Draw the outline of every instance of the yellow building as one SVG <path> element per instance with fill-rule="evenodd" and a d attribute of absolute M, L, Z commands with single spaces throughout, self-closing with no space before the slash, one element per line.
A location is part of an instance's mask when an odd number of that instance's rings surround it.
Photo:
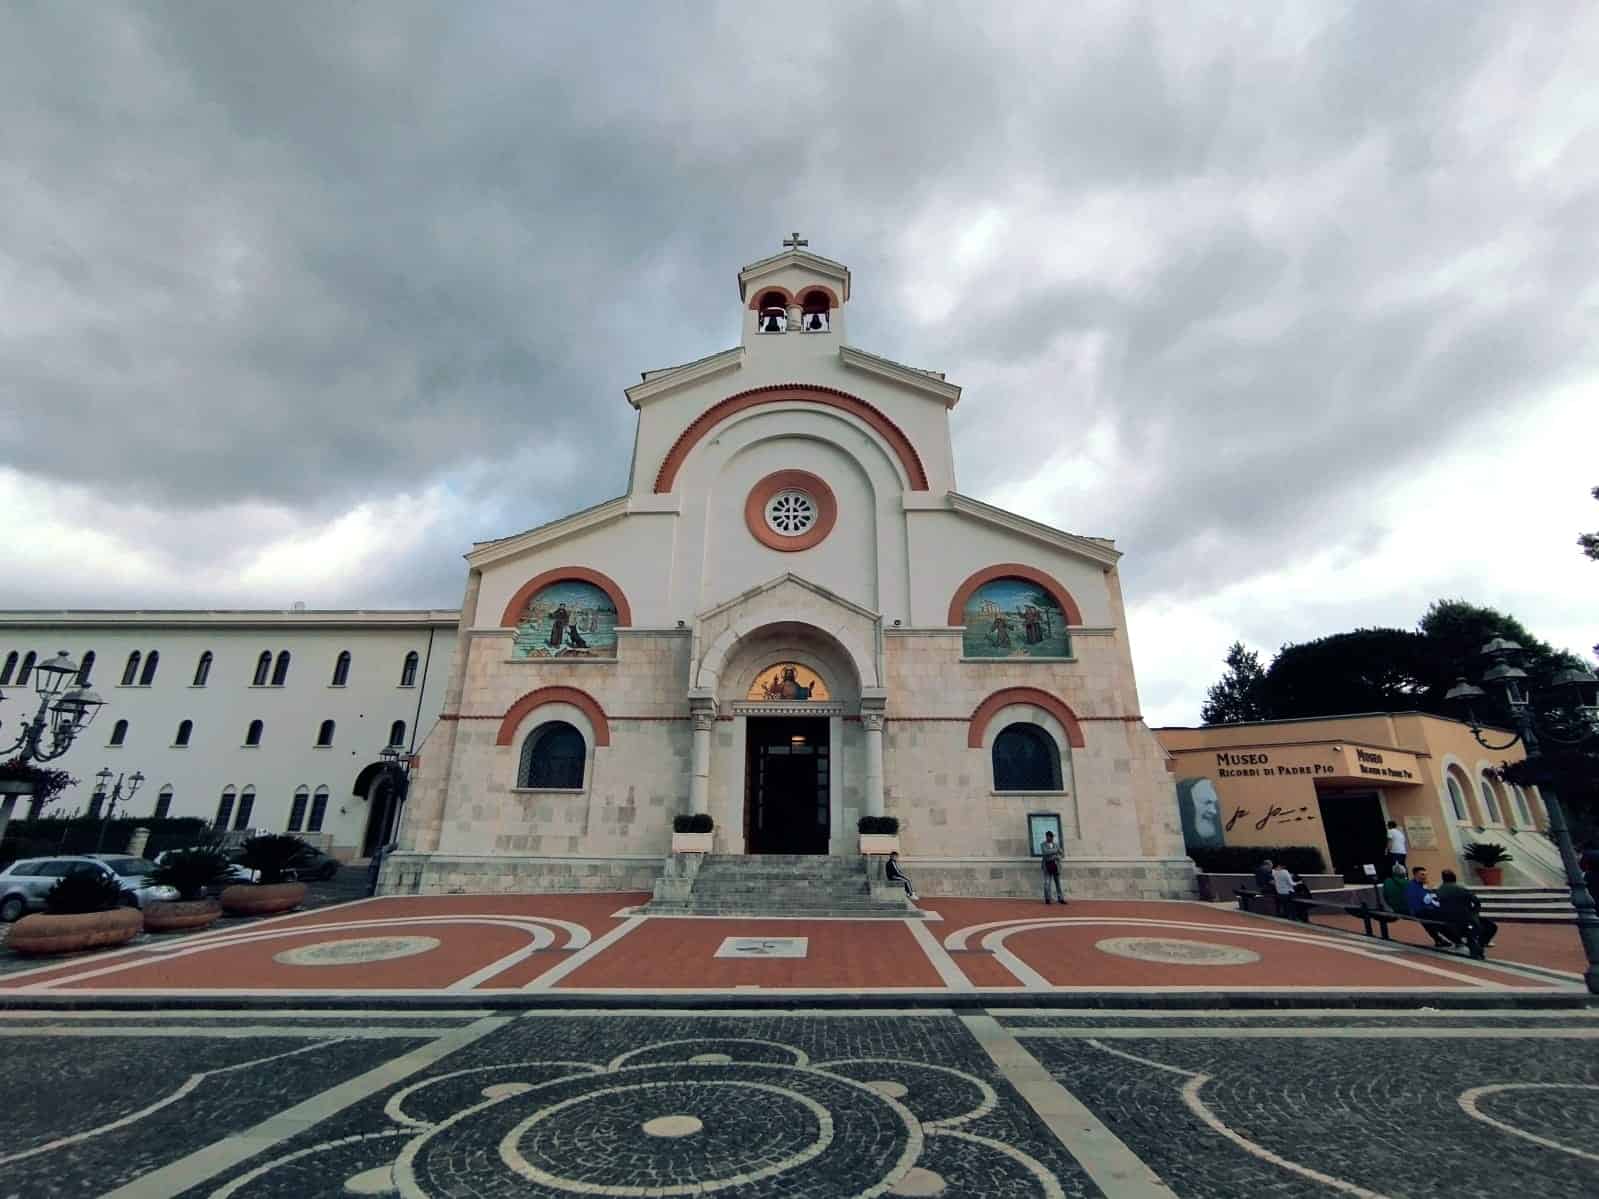
<path fill-rule="evenodd" d="M 1548 816 L 1536 789 L 1527 790 L 1490 778 L 1491 767 L 1523 759 L 1522 746 L 1495 752 L 1483 748 L 1462 722 L 1410 711 L 1155 730 L 1175 779 L 1187 847 L 1305 845 L 1320 848 L 1332 871 L 1358 881 L 1367 863 L 1383 869 L 1387 821 L 1395 821 L 1407 834 L 1410 865 L 1426 865 L 1435 881 L 1444 867 L 1458 871 L 1463 882 L 1476 881 L 1460 854 L 1473 841 L 1501 843 L 1513 856 L 1504 865 L 1504 885 L 1557 886 L 1563 876 L 1556 847 L 1544 834 Z M 1503 730 L 1486 729 L 1483 736 L 1496 745 L 1511 740 Z"/>

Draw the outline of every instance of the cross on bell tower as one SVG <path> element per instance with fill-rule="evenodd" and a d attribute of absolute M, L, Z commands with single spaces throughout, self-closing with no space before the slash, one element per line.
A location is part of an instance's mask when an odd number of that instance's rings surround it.
<path fill-rule="evenodd" d="M 793 249 L 797 249 L 808 246 L 808 239 L 801 238 L 798 232 L 794 230 L 789 238 L 784 240 L 782 244 L 786 248 Z"/>

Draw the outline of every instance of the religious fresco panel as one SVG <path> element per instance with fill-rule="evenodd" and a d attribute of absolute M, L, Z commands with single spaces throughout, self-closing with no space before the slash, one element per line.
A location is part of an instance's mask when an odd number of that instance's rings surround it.
<path fill-rule="evenodd" d="M 977 588 L 967 601 L 964 610 L 963 656 L 970 658 L 1069 658 L 1071 653 L 1066 615 L 1058 601 L 1048 590 L 1029 580 L 1007 577 L 990 581 Z"/>
<path fill-rule="evenodd" d="M 747 695 L 747 700 L 753 702 L 783 702 L 829 701 L 830 695 L 825 683 L 815 672 L 797 663 L 781 662 L 767 668 L 758 674 Z"/>
<path fill-rule="evenodd" d="M 573 580 L 563 580 L 544 587 L 531 598 L 519 619 L 513 643 L 513 658 L 616 658 L 616 629 L 618 613 L 609 596 L 600 588 L 590 583 Z"/>

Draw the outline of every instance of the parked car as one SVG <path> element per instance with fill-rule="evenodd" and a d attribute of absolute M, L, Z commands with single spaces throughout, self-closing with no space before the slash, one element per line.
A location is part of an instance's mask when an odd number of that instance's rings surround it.
<path fill-rule="evenodd" d="M 250 883 L 256 881 L 256 872 L 249 869 L 235 862 L 230 862 L 220 877 L 207 887 L 207 893 L 218 892 L 227 886 L 237 883 Z M 156 855 L 153 864 L 159 866 L 170 853 L 175 851 L 167 850 Z"/>
<path fill-rule="evenodd" d="M 310 880 L 325 881 L 334 878 L 341 865 L 340 860 L 313 848 L 293 869 L 293 874 L 296 879 L 303 881 Z"/>
<path fill-rule="evenodd" d="M 55 857 L 19 859 L 0 872 L 0 921 L 13 922 L 29 911 L 43 909 L 48 891 L 64 876 L 81 871 L 103 871 L 116 879 L 123 892 L 125 906 L 143 908 L 147 902 L 178 899 L 178 893 L 174 888 L 152 884 L 148 878 L 154 864 L 142 858 L 125 855 L 100 854 L 96 855 L 63 855 Z"/>

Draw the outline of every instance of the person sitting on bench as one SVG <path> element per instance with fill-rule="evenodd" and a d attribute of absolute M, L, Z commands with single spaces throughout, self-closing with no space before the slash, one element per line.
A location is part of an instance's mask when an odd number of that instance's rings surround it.
<path fill-rule="evenodd" d="M 898 863 L 898 851 L 891 851 L 885 865 L 885 878 L 890 883 L 900 883 L 903 887 L 908 898 L 914 901 L 918 898 L 913 889 L 911 881 L 900 869 Z"/>
<path fill-rule="evenodd" d="M 1472 932 L 1477 935 L 1481 949 L 1486 949 L 1497 932 L 1498 926 L 1495 921 L 1480 916 L 1481 900 L 1468 888 L 1458 883 L 1455 871 L 1446 868 L 1442 873 L 1442 883 L 1435 893 L 1440 918 L 1447 922 L 1447 933 L 1458 943 L 1469 943 Z"/>
<path fill-rule="evenodd" d="M 1412 868 L 1412 877 L 1406 891 L 1407 909 L 1411 915 L 1424 920 L 1436 920 L 1440 918 L 1438 895 L 1427 885 L 1427 870 L 1423 865 Z M 1425 924 L 1424 927 L 1436 948 L 1452 948 L 1457 944 L 1448 937 L 1434 924 Z"/>
<path fill-rule="evenodd" d="M 1270 894 L 1274 892 L 1274 885 L 1273 876 L 1274 864 L 1271 859 L 1266 858 L 1254 869 L 1254 883 L 1256 890 L 1262 894 Z"/>
<path fill-rule="evenodd" d="M 1401 914 L 1409 914 L 1410 910 L 1406 896 L 1408 887 L 1405 867 L 1397 862 L 1393 867 L 1390 877 L 1383 881 L 1381 887 L 1381 895 L 1384 905 L 1391 911 Z"/>

